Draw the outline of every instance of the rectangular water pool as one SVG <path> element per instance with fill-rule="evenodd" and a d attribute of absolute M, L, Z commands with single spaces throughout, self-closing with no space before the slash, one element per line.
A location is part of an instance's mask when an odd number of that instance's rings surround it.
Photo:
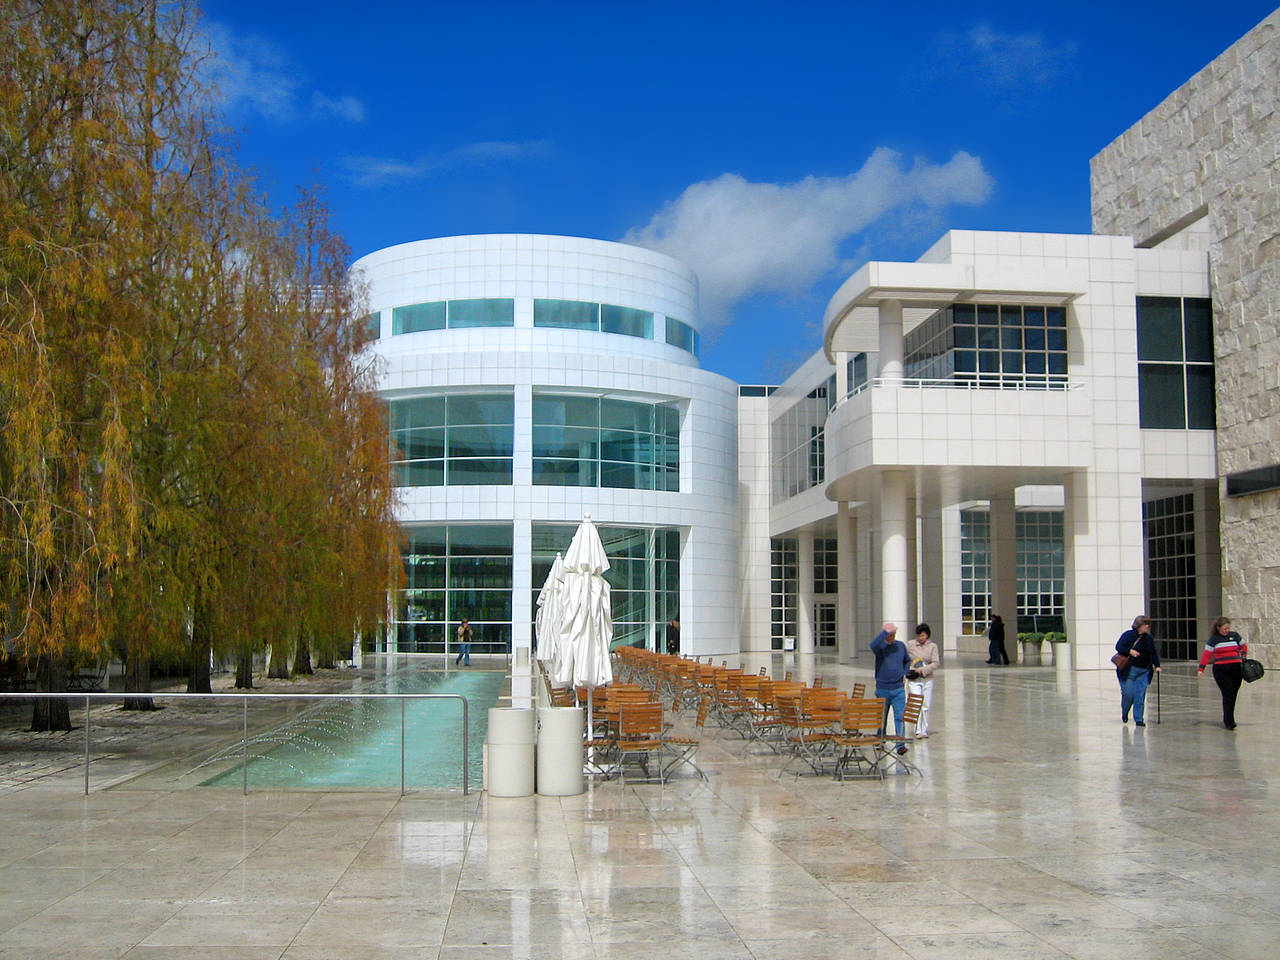
<path fill-rule="evenodd" d="M 401 700 L 322 701 L 285 724 L 248 738 L 248 787 L 254 789 L 337 788 L 399 789 L 401 781 Z M 406 789 L 461 789 L 462 709 L 458 700 L 404 700 Z M 487 731 L 488 709 L 496 704 L 507 677 L 503 671 L 405 671 L 391 676 L 385 692 L 455 694 L 467 697 L 469 710 L 468 779 L 473 790 L 481 783 L 482 747 Z M 233 744 L 209 759 L 202 766 L 235 760 L 234 765 L 201 782 L 200 786 L 240 788 L 244 778 L 240 744 Z"/>

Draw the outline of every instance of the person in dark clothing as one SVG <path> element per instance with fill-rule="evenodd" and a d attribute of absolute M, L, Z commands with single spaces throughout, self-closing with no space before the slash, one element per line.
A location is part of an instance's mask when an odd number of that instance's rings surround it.
<path fill-rule="evenodd" d="M 1242 681 L 1241 660 L 1247 653 L 1247 645 L 1238 633 L 1231 630 L 1231 621 L 1223 616 L 1214 621 L 1213 630 L 1200 657 L 1197 676 L 1202 676 L 1206 666 L 1212 664 L 1214 678 L 1221 692 L 1223 711 L 1223 723 L 1227 730 L 1234 730 L 1236 726 L 1234 715 L 1235 704 Z"/>
<path fill-rule="evenodd" d="M 885 714 L 882 729 L 886 725 L 890 710 L 894 713 L 896 734 L 903 737 L 905 725 L 903 717 L 906 695 L 904 685 L 910 666 L 910 658 L 905 645 L 896 640 L 897 625 L 888 621 L 869 646 L 875 656 L 875 683 L 876 697 L 885 699 Z"/>
<path fill-rule="evenodd" d="M 1115 652 L 1125 654 L 1131 659 L 1123 669 L 1117 668 L 1117 676 L 1121 689 L 1122 722 L 1127 723 L 1132 708 L 1136 726 L 1145 727 L 1145 696 L 1153 675 L 1161 669 L 1156 645 L 1150 633 L 1150 619 L 1139 615 L 1133 622 L 1132 627 L 1121 635 L 1115 646 Z"/>
<path fill-rule="evenodd" d="M 1001 617 L 995 614 L 991 614 L 988 633 L 989 639 L 989 655 L 986 664 L 1008 665 L 1010 660 L 1005 647 L 1005 628 Z"/>
<path fill-rule="evenodd" d="M 666 629 L 666 650 L 667 654 L 678 655 L 680 651 L 680 625 L 678 620 L 673 619 L 668 622 Z"/>

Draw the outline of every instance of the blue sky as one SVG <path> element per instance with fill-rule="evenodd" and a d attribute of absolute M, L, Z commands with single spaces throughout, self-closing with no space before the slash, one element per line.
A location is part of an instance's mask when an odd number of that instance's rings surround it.
<path fill-rule="evenodd" d="M 387 245 L 429 237 L 492 232 L 554 233 L 637 242 L 675 254 L 699 271 L 703 286 L 703 366 L 745 383 L 778 382 L 820 345 L 821 311 L 842 280 L 866 259 L 914 259 L 947 228 L 1089 232 L 1089 159 L 1271 11 L 1271 3 L 1017 3 L 629 2 L 369 2 L 208 0 L 204 27 L 220 55 L 214 74 L 240 154 L 274 204 L 287 204 L 299 183 L 323 183 L 335 222 L 357 257 Z"/>

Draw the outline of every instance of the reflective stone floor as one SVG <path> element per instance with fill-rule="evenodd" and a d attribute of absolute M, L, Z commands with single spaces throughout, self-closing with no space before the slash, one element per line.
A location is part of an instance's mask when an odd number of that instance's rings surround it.
<path fill-rule="evenodd" d="M 549 958 L 747 960 L 850 958 L 1274 958 L 1280 950 L 1279 702 L 1271 675 L 1242 692 L 1236 732 L 1221 728 L 1216 687 L 1183 664 L 1165 672 L 1158 725 L 1153 692 L 1146 729 L 1121 724 L 1114 675 L 951 662 L 939 677 L 931 735 L 912 752 L 924 775 L 841 783 L 779 774 L 779 760 L 708 728 L 699 756 L 710 782 L 685 777 L 666 786 L 598 783 L 580 797 L 509 799 L 339 792 L 253 793 L 140 789 L 126 782 L 83 795 L 78 770 L 55 773 L 0 796 L 0 958 L 377 958 Z M 795 666 L 844 688 L 869 676 L 868 666 L 842 667 L 819 660 Z"/>

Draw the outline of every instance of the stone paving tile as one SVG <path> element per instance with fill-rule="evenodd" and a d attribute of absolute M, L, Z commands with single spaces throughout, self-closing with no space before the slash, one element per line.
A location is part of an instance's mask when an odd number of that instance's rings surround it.
<path fill-rule="evenodd" d="M 669 785 L 591 784 L 583 796 L 519 798 L 342 791 L 256 792 L 158 787 L 150 775 L 82 795 L 82 774 L 67 755 L 35 777 L 22 754 L 0 753 L 0 817 L 15 827 L 0 841 L 0 958 L 182 957 L 197 960 L 469 960 L 556 956 L 572 960 L 818 960 L 855 955 L 879 960 L 1096 958 L 1143 954 L 1181 960 L 1273 960 L 1280 927 L 1272 918 L 1280 889 L 1280 813 L 1272 803 L 1280 775 L 1280 701 L 1266 689 L 1248 689 L 1234 736 L 1212 725 L 1217 692 L 1167 669 L 1162 723 L 1138 733 L 1119 724 L 1114 677 L 1035 668 L 993 671 L 960 662 L 945 665 L 934 699 L 936 735 L 912 754 L 923 775 L 841 783 L 778 775 L 782 759 L 709 726 L 703 736 L 710 781 L 684 780 Z M 823 661 L 817 672 L 845 690 L 868 670 Z M 26 780 L 6 791 L 2 774 L 11 763 Z M 164 737 L 173 750 L 193 741 Z"/>

